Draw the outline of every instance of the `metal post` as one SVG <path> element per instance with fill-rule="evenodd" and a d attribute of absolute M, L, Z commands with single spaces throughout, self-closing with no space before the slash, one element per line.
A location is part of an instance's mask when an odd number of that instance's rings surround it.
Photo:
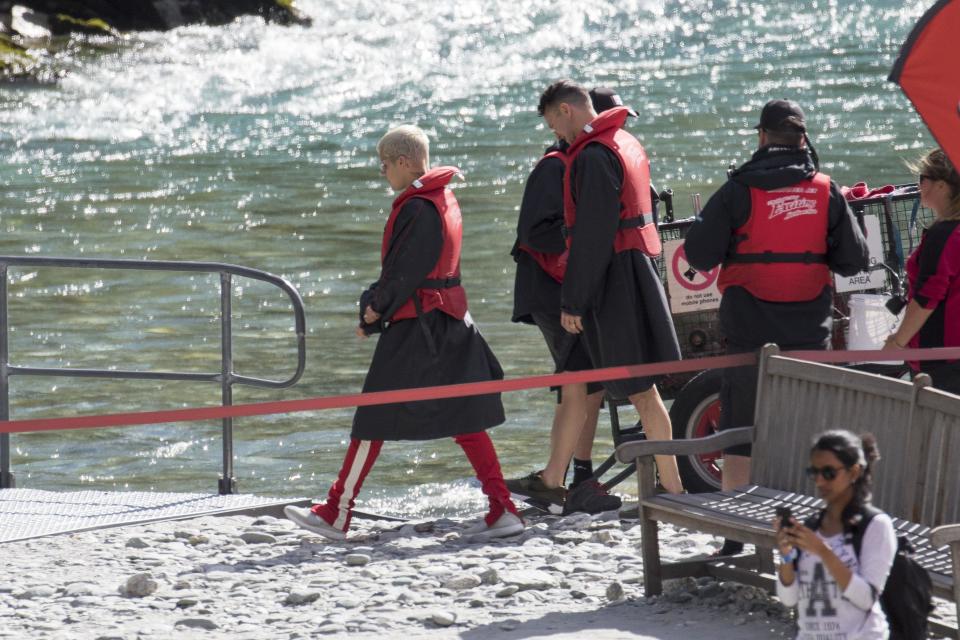
<path fill-rule="evenodd" d="M 7 284 L 7 264 L 0 264 L 0 420 L 5 421 L 9 419 L 9 386 L 8 359 L 9 355 L 8 342 Z M 15 478 L 11 471 L 10 458 L 10 434 L 0 434 L 0 488 L 13 488 L 15 484 Z"/>
<path fill-rule="evenodd" d="M 231 322 L 232 310 L 232 279 L 231 274 L 220 272 L 221 290 L 221 349 L 222 353 L 221 372 L 222 406 L 232 406 L 232 401 L 233 366 L 232 361 L 232 326 Z M 222 444 L 223 466 L 222 476 L 219 481 L 219 495 L 236 494 L 236 482 L 234 477 L 233 458 L 233 426 L 231 417 L 223 417 L 222 422 Z"/>

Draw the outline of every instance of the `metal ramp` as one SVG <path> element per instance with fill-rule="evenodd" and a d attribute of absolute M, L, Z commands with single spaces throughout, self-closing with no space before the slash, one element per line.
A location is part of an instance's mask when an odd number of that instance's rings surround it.
<path fill-rule="evenodd" d="M 71 533 L 128 525 L 212 515 L 269 515 L 281 516 L 283 505 L 294 503 L 310 504 L 306 499 L 301 501 L 242 494 L 221 495 L 190 493 L 87 491 L 57 492 L 25 489 L 0 489 L 0 543 L 22 540 L 58 534 Z"/>

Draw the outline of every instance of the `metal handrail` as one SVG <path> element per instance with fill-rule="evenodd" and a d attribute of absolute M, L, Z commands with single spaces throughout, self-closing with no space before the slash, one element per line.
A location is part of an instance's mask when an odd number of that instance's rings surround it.
<path fill-rule="evenodd" d="M 216 262 L 162 261 L 11 256 L 0 255 L 0 420 L 9 420 L 9 378 L 14 375 L 66 377 L 217 382 L 221 384 L 222 407 L 232 405 L 232 388 L 234 384 L 277 389 L 290 387 L 297 382 L 305 370 L 306 352 L 306 325 L 303 301 L 297 289 L 283 278 L 257 269 Z M 164 372 L 70 368 L 26 367 L 9 364 L 7 278 L 10 266 L 21 267 L 91 268 L 102 269 L 218 273 L 220 277 L 221 347 L 221 370 L 217 373 Z M 233 275 L 268 283 L 281 289 L 291 301 L 294 309 L 297 344 L 297 369 L 287 380 L 271 380 L 239 375 L 233 371 L 232 336 L 232 301 L 231 288 Z M 236 483 L 233 472 L 233 419 L 225 416 L 222 420 L 223 469 L 218 485 L 220 495 L 236 493 Z M 0 488 L 15 487 L 15 479 L 10 467 L 10 434 L 0 434 Z"/>

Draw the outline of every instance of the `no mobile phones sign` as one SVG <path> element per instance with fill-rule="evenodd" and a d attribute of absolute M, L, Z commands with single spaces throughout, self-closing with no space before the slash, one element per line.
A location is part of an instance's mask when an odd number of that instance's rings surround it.
<path fill-rule="evenodd" d="M 700 271 L 691 266 L 686 258 L 682 240 L 672 240 L 664 243 L 663 247 L 666 264 L 667 290 L 672 314 L 677 314 L 718 308 L 720 303 L 720 293 L 717 287 L 717 281 L 720 270 L 719 266 L 705 272 Z"/>

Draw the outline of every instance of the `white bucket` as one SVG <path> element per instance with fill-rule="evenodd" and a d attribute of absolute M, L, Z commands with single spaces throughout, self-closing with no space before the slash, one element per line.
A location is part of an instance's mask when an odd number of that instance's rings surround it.
<path fill-rule="evenodd" d="M 884 306 L 889 296 L 873 294 L 851 294 L 849 301 L 849 323 L 847 339 L 847 345 L 849 350 L 878 350 L 882 348 L 888 336 L 895 331 L 902 319 L 903 311 L 899 316 L 895 316 Z M 879 362 L 876 364 L 898 364 L 897 362 Z"/>

